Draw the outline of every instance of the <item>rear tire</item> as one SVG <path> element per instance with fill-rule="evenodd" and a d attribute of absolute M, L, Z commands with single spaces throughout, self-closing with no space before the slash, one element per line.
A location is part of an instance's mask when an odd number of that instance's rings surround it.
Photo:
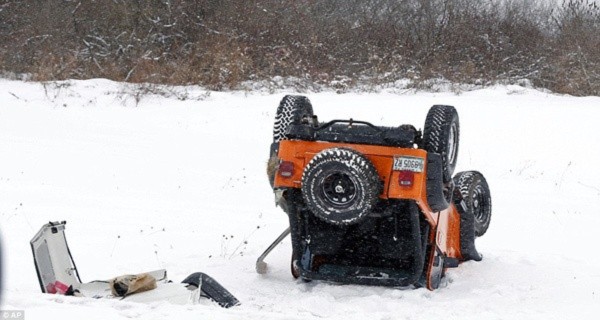
<path fill-rule="evenodd" d="M 313 114 L 313 108 L 308 98 L 304 96 L 286 95 L 281 101 L 277 109 L 275 119 L 273 133 L 273 143 L 279 143 L 282 139 L 286 139 L 290 125 L 295 124 L 301 124 L 305 119 L 312 118 Z"/>
<path fill-rule="evenodd" d="M 377 201 L 380 193 L 380 185 L 379 176 L 373 164 L 364 156 L 358 152 L 351 149 L 341 148 L 330 148 L 322 151 L 313 157 L 306 167 L 302 177 L 302 195 L 309 210 L 317 217 L 329 223 L 336 225 L 349 225 L 357 223 L 366 217 Z"/>
<path fill-rule="evenodd" d="M 280 141 L 287 138 L 287 136 L 290 125 L 295 124 L 300 124 L 307 119 L 313 117 L 313 111 L 312 106 L 308 98 L 304 96 L 286 95 L 280 102 L 276 112 L 273 130 L 273 142 L 271 145 L 269 159 L 267 165 L 267 176 L 272 189 L 273 188 L 275 175 L 279 164 L 279 160 L 277 156 Z"/>
<path fill-rule="evenodd" d="M 459 143 L 459 120 L 457 111 L 454 107 L 445 105 L 434 105 L 428 112 L 425 123 L 423 139 L 423 148 L 428 152 L 436 153 L 441 155 L 443 160 L 443 167 L 444 183 L 449 183 L 452 179 L 452 175 L 456 166 Z"/>

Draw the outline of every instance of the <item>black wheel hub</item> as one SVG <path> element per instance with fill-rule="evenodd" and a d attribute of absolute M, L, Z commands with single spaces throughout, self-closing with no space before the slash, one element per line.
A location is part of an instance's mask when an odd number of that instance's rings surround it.
<path fill-rule="evenodd" d="M 448 152 L 447 159 L 448 164 L 454 164 L 456 160 L 458 145 L 458 129 L 455 122 L 451 126 L 448 139 Z"/>
<path fill-rule="evenodd" d="M 355 198 L 357 194 L 356 185 L 349 175 L 344 173 L 336 172 L 324 178 L 322 185 L 322 191 L 324 198 L 334 206 L 339 208 L 343 208 L 349 206 Z"/>
<path fill-rule="evenodd" d="M 479 221 L 483 221 L 486 219 L 485 214 L 485 203 L 484 205 L 485 197 L 485 192 L 482 187 L 479 185 L 475 188 L 473 195 L 473 207 L 475 219 Z"/>

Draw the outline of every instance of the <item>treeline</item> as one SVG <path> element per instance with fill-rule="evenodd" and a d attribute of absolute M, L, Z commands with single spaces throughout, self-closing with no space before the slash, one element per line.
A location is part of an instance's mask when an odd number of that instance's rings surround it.
<path fill-rule="evenodd" d="M 217 90 L 234 88 L 244 81 L 257 81 L 282 76 L 327 86 L 343 81 L 348 85 L 360 83 L 380 84 L 410 78 L 415 86 L 426 86 L 433 79 L 443 79 L 458 83 L 485 85 L 497 83 L 514 83 L 527 79 L 536 86 L 574 95 L 600 95 L 600 9 L 594 0 L 567 0 L 560 2 L 538 0 L 225 0 L 1 0 L 0 5 L 0 71 L 28 74 L 35 80 L 85 79 L 101 77 L 120 81 L 177 84 L 198 84 Z"/>

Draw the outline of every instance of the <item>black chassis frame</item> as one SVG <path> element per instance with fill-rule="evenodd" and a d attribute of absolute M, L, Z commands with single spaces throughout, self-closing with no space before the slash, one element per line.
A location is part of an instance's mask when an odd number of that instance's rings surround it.
<path fill-rule="evenodd" d="M 303 280 L 322 280 L 353 284 L 393 286 L 405 287 L 410 285 L 423 286 L 426 269 L 426 262 L 430 248 L 428 247 L 429 226 L 415 202 L 411 200 L 381 200 L 377 207 L 366 220 L 358 224 L 347 226 L 332 225 L 320 220 L 307 209 L 299 189 L 289 188 L 282 193 L 285 201 L 281 203 L 288 216 L 291 228 L 292 248 L 292 266 Z"/>

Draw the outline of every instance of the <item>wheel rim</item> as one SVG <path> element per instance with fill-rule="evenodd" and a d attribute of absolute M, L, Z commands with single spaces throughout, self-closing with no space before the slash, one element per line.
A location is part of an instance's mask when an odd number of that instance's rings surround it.
<path fill-rule="evenodd" d="M 486 220 L 485 199 L 485 192 L 482 187 L 483 186 L 478 185 L 475 189 L 473 195 L 473 207 L 475 219 L 478 221 L 484 222 Z"/>
<path fill-rule="evenodd" d="M 291 273 L 294 279 L 296 279 L 300 277 L 300 272 L 295 264 L 294 255 L 293 253 L 291 263 Z"/>
<path fill-rule="evenodd" d="M 348 207 L 356 197 L 357 192 L 356 185 L 351 177 L 344 173 L 337 172 L 325 177 L 322 184 L 322 192 L 326 200 L 336 207 Z"/>
<path fill-rule="evenodd" d="M 458 139 L 458 135 L 456 123 L 454 122 L 451 126 L 449 134 L 448 145 L 448 153 L 447 157 L 448 161 L 447 164 L 451 165 L 455 162 L 456 154 L 457 156 Z"/>

